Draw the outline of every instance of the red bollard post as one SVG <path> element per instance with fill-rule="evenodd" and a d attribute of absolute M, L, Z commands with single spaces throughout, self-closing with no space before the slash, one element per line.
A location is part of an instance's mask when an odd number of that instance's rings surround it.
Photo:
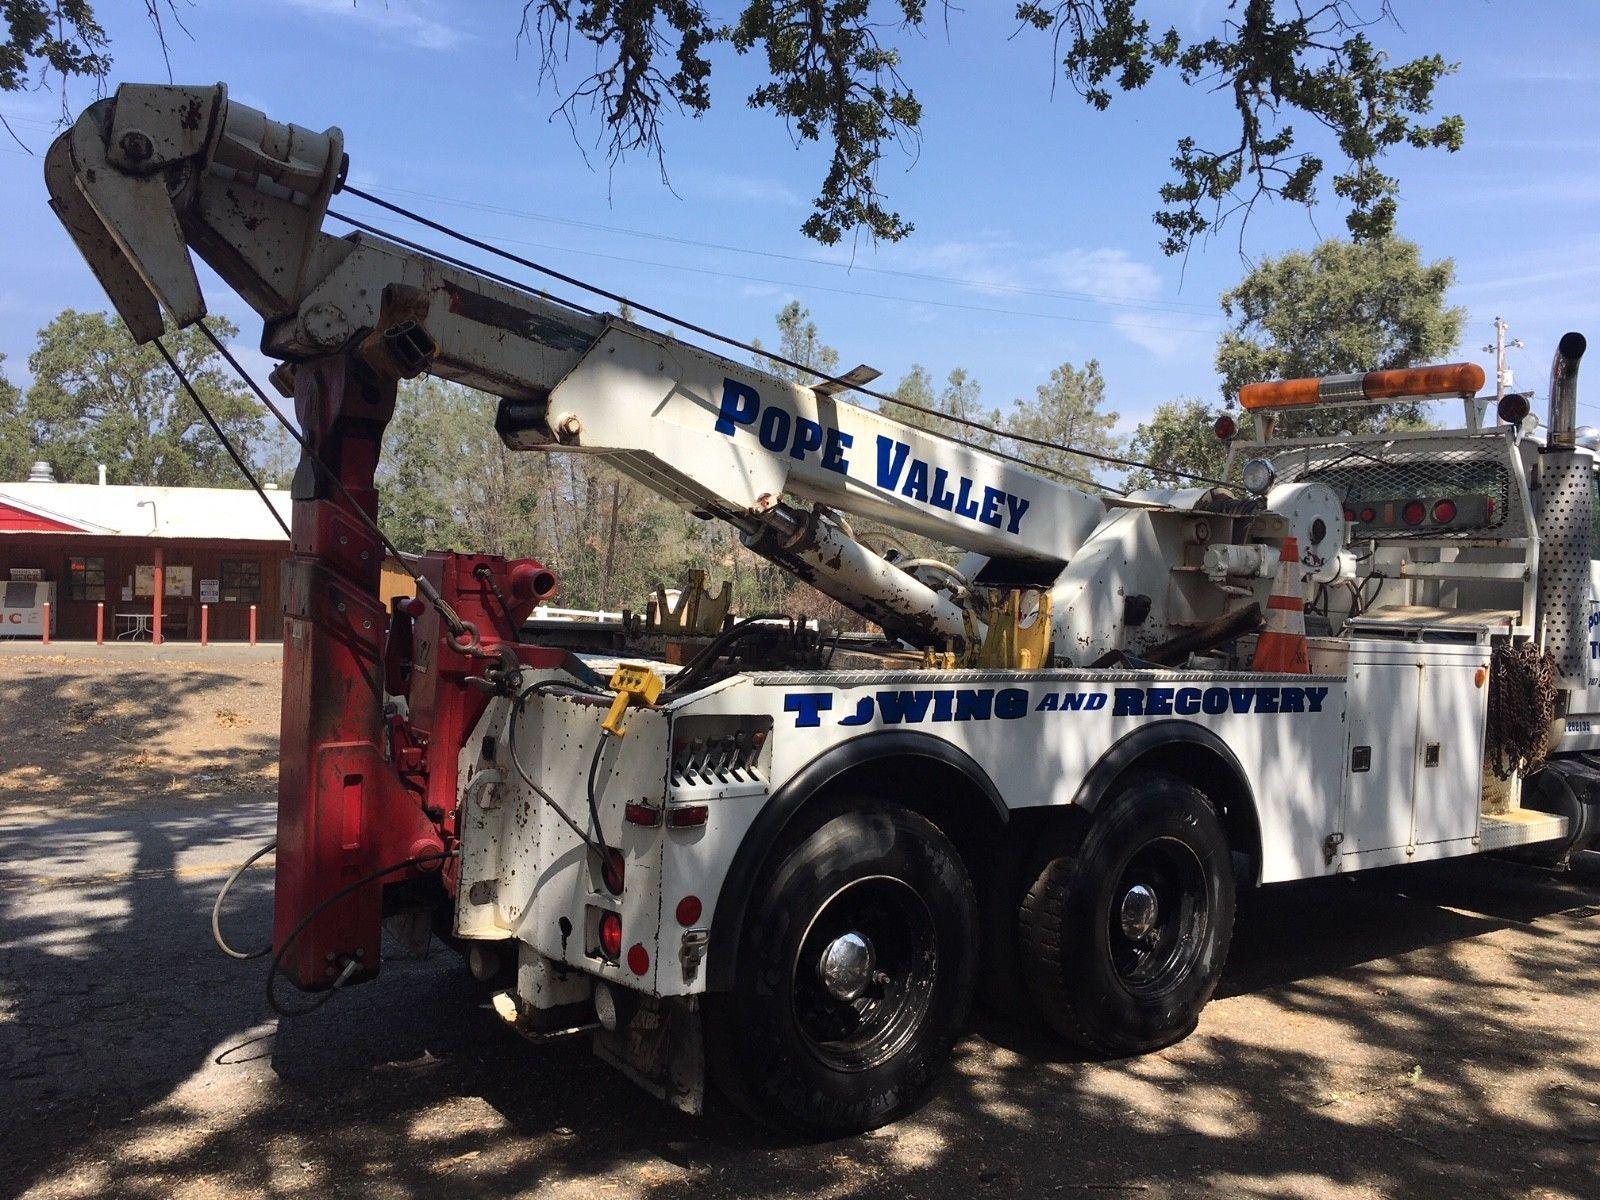
<path fill-rule="evenodd" d="M 42 607 L 43 622 L 42 644 L 47 645 L 51 643 L 51 628 L 52 606 L 49 601 L 44 601 Z"/>
<path fill-rule="evenodd" d="M 105 605 L 103 601 L 97 603 L 96 618 L 96 645 L 104 645 L 104 625 Z"/>
<path fill-rule="evenodd" d="M 207 646 L 209 642 L 209 604 L 201 604 L 200 637 L 200 642 L 201 646 Z"/>
<path fill-rule="evenodd" d="M 257 645 L 257 605 L 251 604 L 249 610 L 249 641 L 252 646 Z"/>

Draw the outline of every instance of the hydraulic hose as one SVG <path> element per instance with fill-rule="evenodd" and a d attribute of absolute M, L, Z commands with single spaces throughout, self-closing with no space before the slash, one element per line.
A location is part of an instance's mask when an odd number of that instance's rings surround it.
<path fill-rule="evenodd" d="M 228 943 L 221 930 L 220 917 L 222 906 L 229 892 L 245 871 L 261 858 L 276 849 L 276 839 L 274 838 L 254 852 L 229 875 L 216 897 L 211 914 L 211 930 L 216 945 L 229 957 L 240 960 L 252 960 L 270 953 L 272 948 L 271 942 L 257 950 L 246 952 L 235 949 Z"/>

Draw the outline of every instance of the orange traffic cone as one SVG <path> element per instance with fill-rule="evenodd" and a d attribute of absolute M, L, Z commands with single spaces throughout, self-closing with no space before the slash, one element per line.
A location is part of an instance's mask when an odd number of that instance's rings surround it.
<path fill-rule="evenodd" d="M 1280 565 L 1267 601 L 1266 626 L 1258 638 L 1252 668 L 1259 672 L 1310 674 L 1304 615 L 1304 598 L 1297 540 L 1293 537 L 1285 537 L 1280 552 Z"/>

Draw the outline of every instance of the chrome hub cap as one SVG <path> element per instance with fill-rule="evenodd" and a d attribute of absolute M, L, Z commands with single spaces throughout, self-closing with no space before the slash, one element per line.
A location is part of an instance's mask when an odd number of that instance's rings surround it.
<path fill-rule="evenodd" d="M 1146 884 L 1134 884 L 1124 893 L 1120 906 L 1119 916 L 1122 932 L 1131 941 L 1138 941 L 1147 937 L 1156 926 L 1158 918 L 1158 906 L 1156 893 Z"/>
<path fill-rule="evenodd" d="M 830 996 L 841 1002 L 849 1002 L 861 995 L 873 979 L 876 962 L 872 944 L 853 930 L 837 936 L 824 947 L 816 969 L 823 985 Z"/>

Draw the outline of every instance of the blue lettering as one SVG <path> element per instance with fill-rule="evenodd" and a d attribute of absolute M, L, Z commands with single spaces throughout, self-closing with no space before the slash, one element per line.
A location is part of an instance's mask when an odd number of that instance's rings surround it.
<path fill-rule="evenodd" d="M 730 379 L 725 379 L 719 416 L 715 424 L 716 431 L 725 435 L 733 435 L 736 425 L 748 425 L 753 423 L 760 407 L 759 393 L 753 388 Z"/>
<path fill-rule="evenodd" d="M 791 457 L 798 460 L 803 459 L 807 453 L 818 450 L 822 447 L 824 438 L 824 427 L 818 423 L 802 417 L 796 417 L 794 442 L 789 451 Z"/>
<path fill-rule="evenodd" d="M 1112 716 L 1143 715 L 1144 694 L 1142 690 L 1133 688 L 1117 688 L 1114 692 L 1115 699 Z"/>
<path fill-rule="evenodd" d="M 955 717 L 956 721 L 977 720 L 989 720 L 991 715 L 993 698 L 993 689 L 965 690 L 956 693 L 955 708 Z"/>
<path fill-rule="evenodd" d="M 1059 710 L 1061 697 L 1057 693 L 1051 692 L 1043 696 L 1036 707 L 1036 711 L 1055 711 Z"/>
<path fill-rule="evenodd" d="M 1300 687 L 1285 687 L 1280 690 L 1280 698 L 1279 711 L 1285 713 L 1300 713 L 1304 711 L 1305 691 Z"/>
<path fill-rule="evenodd" d="M 1185 687 L 1177 690 L 1172 710 L 1179 715 L 1195 715 L 1201 710 L 1201 689 L 1190 687 Z"/>
<path fill-rule="evenodd" d="M 1279 709 L 1279 689 L 1275 688 L 1264 687 L 1256 690 L 1256 711 L 1260 713 L 1277 713 Z"/>
<path fill-rule="evenodd" d="M 973 484 L 972 479 L 962 476 L 960 483 L 959 493 L 955 502 L 954 513 L 969 519 L 976 519 L 979 511 L 979 505 L 972 500 L 970 495 Z"/>
<path fill-rule="evenodd" d="M 1005 496 L 1004 492 L 989 486 L 985 486 L 982 510 L 978 518 L 982 523 L 998 528 L 1002 526 L 1002 521 L 999 511 L 999 503 Z"/>
<path fill-rule="evenodd" d="M 837 429 L 831 427 L 826 430 L 825 448 L 820 464 L 824 469 L 843 474 L 848 471 L 848 464 L 843 455 L 843 450 L 849 448 L 853 442 L 853 435 L 844 433 Z"/>
<path fill-rule="evenodd" d="M 1085 711 L 1096 711 L 1105 707 L 1107 702 L 1107 695 L 1103 692 L 1097 692 L 1090 695 L 1083 706 Z"/>
<path fill-rule="evenodd" d="M 953 693 L 946 691 L 941 691 L 934 694 L 934 710 L 933 721 L 938 722 L 947 722 L 952 720 Z"/>
<path fill-rule="evenodd" d="M 1321 713 L 1322 705 L 1329 689 L 1325 687 L 1309 687 L 1304 690 L 1309 704 L 1309 711 L 1313 713 Z"/>
<path fill-rule="evenodd" d="M 994 712 L 999 719 L 1015 719 L 1025 716 L 1028 711 L 1028 693 L 1022 688 L 1005 688 L 996 693 L 994 703 Z"/>
<path fill-rule="evenodd" d="M 905 466 L 906 460 L 909 455 L 909 446 L 895 441 L 888 437 L 880 435 L 877 440 L 877 484 L 880 489 L 895 490 Z"/>
<path fill-rule="evenodd" d="M 798 714 L 795 723 L 795 728 L 806 728 L 820 726 L 820 713 L 832 709 L 832 696 L 827 693 L 796 693 L 785 695 L 784 710 Z"/>
<path fill-rule="evenodd" d="M 1145 694 L 1145 715 L 1166 715 L 1172 712 L 1173 688 L 1148 688 Z"/>
<path fill-rule="evenodd" d="M 928 464 L 920 459 L 913 459 L 906 475 L 906 481 L 902 489 L 904 495 L 924 503 L 928 503 Z"/>
<path fill-rule="evenodd" d="M 1012 534 L 1018 534 L 1021 519 L 1030 506 L 1032 501 L 1020 496 L 1007 494 L 1005 498 L 1009 514 L 1007 531 Z"/>
<path fill-rule="evenodd" d="M 791 421 L 789 414 L 781 408 L 768 407 L 762 415 L 758 433 L 760 444 L 767 450 L 776 452 L 782 450 L 788 442 Z"/>
<path fill-rule="evenodd" d="M 871 697 L 864 697 L 858 700 L 855 713 L 840 719 L 839 724 L 843 726 L 858 726 L 866 724 L 872 720 L 873 712 L 873 701 Z"/>
<path fill-rule="evenodd" d="M 1232 711 L 1237 714 L 1248 713 L 1251 709 L 1257 688 L 1229 688 Z"/>
<path fill-rule="evenodd" d="M 953 511 L 956 496 L 948 490 L 948 472 L 946 468 L 935 468 L 931 494 L 929 502 L 934 506 L 945 511 Z"/>
<path fill-rule="evenodd" d="M 1062 711 L 1079 711 L 1087 707 L 1086 700 L 1092 699 L 1092 695 L 1087 695 L 1083 693 L 1068 693 L 1062 697 Z"/>
<path fill-rule="evenodd" d="M 927 690 L 893 692 L 881 691 L 877 693 L 877 701 L 882 720 L 885 724 L 908 723 L 919 723 L 924 720 L 933 694 Z"/>
<path fill-rule="evenodd" d="M 1210 715 L 1216 715 L 1226 712 L 1229 707 L 1229 693 L 1227 688 L 1213 687 L 1205 690 L 1201 700 L 1201 704 L 1203 712 Z"/>

